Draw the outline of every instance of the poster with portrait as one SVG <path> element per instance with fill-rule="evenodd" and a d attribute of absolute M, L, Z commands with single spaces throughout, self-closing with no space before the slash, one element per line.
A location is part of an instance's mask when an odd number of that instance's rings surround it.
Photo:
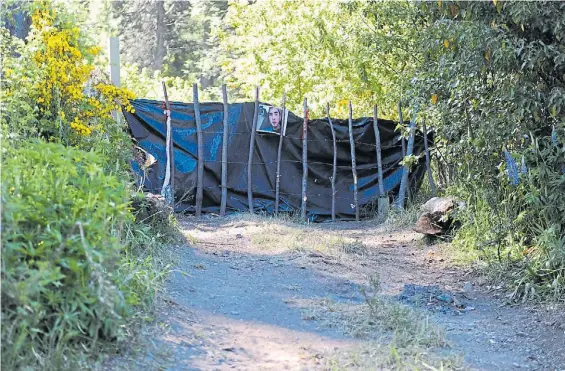
<path fill-rule="evenodd" d="M 288 120 L 288 110 L 284 110 L 285 112 L 283 113 L 283 109 L 279 107 L 267 105 L 259 105 L 259 110 L 257 128 L 257 132 L 274 134 L 279 135 L 285 135 L 286 131 L 286 124 Z"/>

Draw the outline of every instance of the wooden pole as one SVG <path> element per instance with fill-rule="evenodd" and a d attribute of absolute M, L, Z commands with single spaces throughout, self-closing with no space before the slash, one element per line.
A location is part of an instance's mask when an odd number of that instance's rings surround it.
<path fill-rule="evenodd" d="M 109 37 L 108 41 L 109 57 L 109 64 L 110 80 L 112 84 L 117 87 L 121 87 L 120 74 L 120 64 L 119 41 L 119 37 Z"/>
<path fill-rule="evenodd" d="M 400 195 L 402 192 L 404 198 L 405 190 L 402 189 L 403 187 L 402 181 L 403 177 L 401 177 L 401 183 L 399 189 L 399 195 L 395 203 L 396 208 L 403 208 L 404 202 L 404 200 L 402 202 L 402 207 L 401 204 L 400 199 Z M 402 110 L 402 105 L 400 101 L 398 104 L 399 123 L 402 131 L 403 126 L 404 127 L 403 117 Z M 402 156 L 403 161 L 406 155 L 406 149 L 404 139 L 404 138 L 401 131 Z"/>
<path fill-rule="evenodd" d="M 255 98 L 254 113 L 250 141 L 247 172 L 248 194 L 248 198 L 249 210 L 252 215 L 254 212 L 253 200 L 252 187 L 252 169 L 255 141 L 256 130 L 258 118 L 259 102 L 259 87 L 257 86 L 255 90 Z"/>
<path fill-rule="evenodd" d="M 171 204 L 174 208 L 174 178 L 175 174 L 174 159 L 174 140 L 172 130 L 170 104 L 167 91 L 165 82 L 163 80 L 162 85 L 167 113 L 167 129 L 166 148 L 168 161 L 169 179 L 171 199 L 169 200 Z"/>
<path fill-rule="evenodd" d="M 388 213 L 389 204 L 388 197 L 385 193 L 384 184 L 383 170 L 382 165 L 382 157 L 380 136 L 380 132 L 378 126 L 378 108 L 375 104 L 373 111 L 373 126 L 375 134 L 376 150 L 377 163 L 378 175 L 379 191 L 378 206 L 378 217 L 385 220 Z"/>
<path fill-rule="evenodd" d="M 326 111 L 330 127 L 332 133 L 333 151 L 333 170 L 331 179 L 332 195 L 332 220 L 334 223 L 336 219 L 335 212 L 335 197 L 336 195 L 335 184 L 337 169 L 337 153 L 336 138 L 333 123 L 330 116 L 329 111 L 329 102 L 326 106 Z"/>
<path fill-rule="evenodd" d="M 402 160 L 404 160 L 406 156 L 406 140 L 404 136 L 401 138 L 402 150 Z M 408 200 L 409 198 L 410 200 L 410 187 L 407 187 Z"/>
<path fill-rule="evenodd" d="M 403 159 L 406 155 L 406 145 L 405 138 L 403 137 L 401 138 L 402 152 L 402 157 Z"/>
<path fill-rule="evenodd" d="M 228 102 L 227 89 L 226 84 L 222 84 L 223 110 L 223 130 L 222 153 L 222 164 L 221 187 L 221 199 L 220 216 L 224 217 L 226 212 L 227 196 L 227 161 L 228 129 L 228 124 L 229 120 L 228 115 Z"/>
<path fill-rule="evenodd" d="M 284 134 L 284 131 L 286 127 L 286 93 L 287 92 L 283 91 L 282 106 L 282 114 L 283 116 L 281 121 L 282 123 L 280 130 L 280 134 L 277 156 L 276 185 L 275 204 L 275 215 L 278 215 L 279 210 L 280 180 L 281 158 Z"/>
<path fill-rule="evenodd" d="M 424 138 L 425 153 L 426 163 L 426 167 L 432 195 L 434 198 L 436 195 L 436 186 L 434 181 L 433 178 L 431 167 L 430 155 L 428 145 L 428 135 L 426 126 L 425 121 L 422 121 Z"/>
<path fill-rule="evenodd" d="M 304 98 L 304 119 L 303 123 L 302 144 L 302 163 L 303 167 L 302 188 L 301 218 L 306 220 L 307 191 L 307 178 L 308 174 L 307 157 L 307 127 L 309 114 L 308 111 L 307 100 L 308 99 Z"/>
<path fill-rule="evenodd" d="M 197 172 L 197 179 L 196 204 L 196 212 L 195 210 L 196 217 L 200 217 L 201 213 L 203 197 L 203 175 L 204 169 L 202 127 L 199 103 L 198 90 L 198 86 L 195 82 L 193 85 L 193 100 L 197 134 L 197 159 L 198 163 Z"/>
<path fill-rule="evenodd" d="M 402 154 L 403 160 L 405 159 L 406 155 L 406 138 L 402 137 Z M 411 200 L 411 189 L 409 184 L 407 184 L 406 189 L 407 196 L 408 200 Z"/>
<path fill-rule="evenodd" d="M 352 169 L 354 192 L 354 201 L 355 213 L 356 221 L 359 221 L 359 213 L 358 190 L 358 184 L 356 164 L 355 148 L 355 144 L 353 135 L 352 110 L 352 104 L 349 100 L 349 121 L 348 119 L 349 127 L 349 136 L 351 152 L 352 164 Z"/>
<path fill-rule="evenodd" d="M 406 190 L 408 183 L 409 170 L 408 166 L 404 165 L 400 187 L 398 204 L 400 208 L 404 209 L 405 204 Z M 409 136 L 407 148 L 406 152 L 406 156 L 411 156 L 413 152 L 414 141 L 415 129 L 415 122 L 416 118 L 410 121 L 409 130 Z M 400 103 L 399 106 L 400 109 Z"/>
<path fill-rule="evenodd" d="M 120 54 L 119 37 L 108 37 L 109 72 L 111 84 L 117 87 L 121 87 L 120 70 Z M 111 115 L 115 121 L 121 124 L 121 115 L 118 110 L 112 110 Z"/>

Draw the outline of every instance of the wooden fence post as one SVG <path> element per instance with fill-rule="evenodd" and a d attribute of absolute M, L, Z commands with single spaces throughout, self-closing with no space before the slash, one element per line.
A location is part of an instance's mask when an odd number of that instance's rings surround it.
<path fill-rule="evenodd" d="M 406 156 L 406 140 L 403 136 L 401 139 L 402 149 L 402 160 L 403 158 L 403 161 Z M 409 185 L 407 188 L 407 195 L 408 199 L 411 199 L 411 191 Z"/>
<path fill-rule="evenodd" d="M 162 86 L 164 95 L 166 112 L 166 152 L 167 158 L 166 173 L 163 187 L 164 189 L 164 194 L 168 197 L 167 201 L 174 207 L 174 177 L 175 173 L 174 162 L 174 141 L 172 131 L 170 104 L 167 91 L 165 82 L 162 80 Z M 164 188 L 169 187 L 168 191 Z"/>
<path fill-rule="evenodd" d="M 428 135 L 426 126 L 425 121 L 422 121 L 424 136 L 425 155 L 426 161 L 426 165 L 432 196 L 435 197 L 436 195 L 436 186 L 434 181 L 433 178 L 431 167 L 430 155 L 428 145 Z"/>
<path fill-rule="evenodd" d="M 408 185 L 409 167 L 406 165 L 404 165 L 400 187 L 399 196 L 399 208 L 404 209 L 405 204 L 406 190 Z M 414 141 L 415 131 L 415 126 L 416 116 L 414 119 L 410 121 L 409 130 L 409 136 L 407 148 L 406 152 L 406 156 L 411 156 L 413 152 Z"/>
<path fill-rule="evenodd" d="M 352 110 L 352 104 L 349 100 L 349 118 L 348 122 L 349 130 L 349 136 L 351 152 L 352 164 L 352 169 L 354 192 L 354 201 L 355 213 L 356 221 L 359 221 L 359 213 L 358 190 L 358 184 L 356 164 L 356 157 L 355 144 L 353 135 Z"/>
<path fill-rule="evenodd" d="M 198 86 L 195 82 L 193 85 L 193 100 L 195 119 L 196 123 L 197 137 L 197 159 L 198 163 L 197 172 L 197 179 L 196 204 L 196 208 L 195 213 L 196 217 L 200 217 L 201 213 L 203 197 L 203 174 L 204 170 L 203 155 L 203 149 L 202 126 L 200 112 L 198 92 Z"/>
<path fill-rule="evenodd" d="M 248 161 L 247 177 L 248 187 L 248 196 L 249 210 L 252 215 L 254 212 L 253 200 L 252 187 L 252 169 L 255 141 L 256 130 L 258 118 L 259 102 L 259 87 L 257 86 L 255 90 L 255 99 L 254 112 L 250 142 Z"/>
<path fill-rule="evenodd" d="M 222 84 L 223 110 L 223 130 L 222 153 L 222 164 L 221 187 L 221 199 L 220 216 L 224 217 L 226 212 L 227 196 L 227 155 L 228 129 L 228 114 L 228 102 L 227 89 L 226 84 Z"/>
<path fill-rule="evenodd" d="M 398 104 L 399 124 L 401 128 L 401 130 L 404 126 L 401 102 L 399 100 Z M 403 161 L 406 155 L 406 151 L 404 139 L 401 131 L 401 136 L 402 154 L 402 159 Z M 400 203 L 400 199 L 399 197 L 394 201 L 394 205 L 397 209 L 401 209 Z M 399 196 L 400 196 L 401 189 L 402 187 L 402 183 L 399 187 Z"/>
<path fill-rule="evenodd" d="M 286 91 L 283 91 L 282 106 L 282 113 L 283 117 L 281 119 L 282 125 L 280 131 L 279 143 L 278 147 L 277 158 L 276 183 L 275 206 L 275 215 L 279 216 L 278 215 L 279 209 L 280 181 L 281 155 L 284 135 L 284 131 L 286 127 L 287 122 L 286 121 L 287 117 L 286 116 Z"/>
<path fill-rule="evenodd" d="M 382 165 L 382 157 L 380 136 L 380 132 L 378 126 L 378 110 L 377 105 L 374 105 L 373 114 L 373 125 L 375 134 L 376 152 L 377 159 L 378 179 L 379 187 L 378 210 L 378 214 L 379 218 L 385 220 L 387 216 L 389 206 L 388 197 L 385 193 L 384 184 L 383 170 Z"/>
<path fill-rule="evenodd" d="M 109 68 L 110 80 L 112 84 L 117 87 L 121 87 L 120 74 L 120 60 L 119 41 L 119 37 L 108 37 L 109 62 Z"/>
<path fill-rule="evenodd" d="M 330 127 L 332 133 L 333 151 L 333 170 L 331 179 L 332 195 L 332 220 L 334 223 L 336 219 L 335 212 L 335 194 L 336 196 L 335 184 L 337 169 L 337 157 L 336 138 L 333 123 L 330 116 L 329 109 L 329 102 L 326 106 L 326 111 Z"/>
<path fill-rule="evenodd" d="M 108 40 L 109 74 L 111 84 L 117 87 L 121 87 L 120 68 L 120 45 L 118 37 L 109 37 Z M 112 110 L 111 113 L 112 118 L 117 122 L 121 124 L 121 119 L 122 115 L 120 114 L 119 110 Z"/>
<path fill-rule="evenodd" d="M 302 138 L 302 163 L 303 167 L 302 188 L 301 218 L 304 219 L 306 218 L 307 194 L 307 178 L 308 174 L 307 155 L 307 127 L 309 115 L 307 103 L 307 99 L 304 97 L 304 116 Z"/>

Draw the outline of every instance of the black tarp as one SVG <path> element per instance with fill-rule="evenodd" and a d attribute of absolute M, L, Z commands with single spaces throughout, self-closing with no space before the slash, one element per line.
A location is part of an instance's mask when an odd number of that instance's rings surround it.
<path fill-rule="evenodd" d="M 136 113 L 124 113 L 132 134 L 140 147 L 155 157 L 156 162 L 144 171 L 135 160 L 131 165 L 148 192 L 160 193 L 165 174 L 166 159 L 165 150 L 166 122 L 163 102 L 141 99 L 131 101 Z M 310 220 L 320 221 L 331 217 L 331 180 L 333 160 L 333 151 L 331 130 L 327 119 L 311 119 L 308 123 L 308 161 L 307 213 Z M 196 187 L 197 155 L 197 136 L 192 104 L 171 102 L 171 120 L 174 145 L 175 185 L 175 198 L 184 200 L 177 205 L 177 211 L 194 211 Z M 228 190 L 227 205 L 228 211 L 248 211 L 247 184 L 247 167 L 254 108 L 254 103 L 229 104 L 228 174 L 227 178 Z M 221 159 L 223 128 L 223 105 L 219 103 L 200 103 L 204 149 L 203 212 L 218 213 L 221 199 Z M 280 211 L 296 211 L 301 207 L 302 152 L 302 118 L 289 112 L 281 159 L 280 202 Z M 279 138 L 277 134 L 256 132 L 252 176 L 253 202 L 255 210 L 271 213 L 274 209 L 277 153 Z M 371 118 L 353 119 L 353 127 L 357 165 L 360 209 L 366 211 L 373 208 L 378 198 L 378 183 L 374 132 Z M 343 220 L 354 219 L 353 182 L 351 167 L 351 158 L 347 120 L 332 119 L 336 134 L 337 146 L 336 217 Z M 391 198 L 397 196 L 402 172 L 401 162 L 402 152 L 399 132 L 395 130 L 396 122 L 379 119 L 385 190 Z M 423 155 L 418 164 L 411 170 L 409 182 L 413 191 L 419 187 L 425 170 Z M 424 145 L 422 134 L 417 133 L 413 153 L 422 154 Z"/>

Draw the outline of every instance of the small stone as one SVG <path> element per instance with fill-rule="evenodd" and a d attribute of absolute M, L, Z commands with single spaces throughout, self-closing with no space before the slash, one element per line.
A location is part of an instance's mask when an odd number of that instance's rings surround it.
<path fill-rule="evenodd" d="M 466 282 L 463 287 L 464 292 L 468 294 L 469 294 L 473 291 L 473 287 L 472 283 L 468 282 Z"/>

